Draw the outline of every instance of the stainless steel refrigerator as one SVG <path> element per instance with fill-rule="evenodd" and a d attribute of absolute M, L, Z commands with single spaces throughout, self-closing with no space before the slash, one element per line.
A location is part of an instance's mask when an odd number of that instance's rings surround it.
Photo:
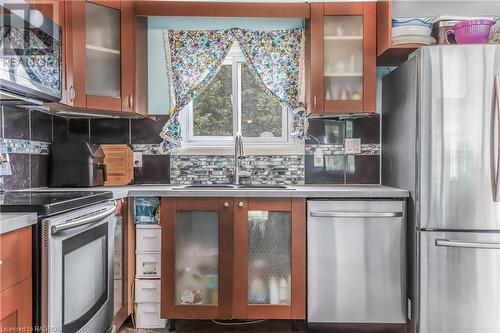
<path fill-rule="evenodd" d="M 412 331 L 424 333 L 500 333 L 500 133 L 499 129 L 500 101 L 500 45 L 455 45 L 422 47 L 406 62 L 383 78 L 382 123 L 382 184 L 408 189 L 412 195 L 408 203 L 409 233 L 408 242 L 412 265 L 408 268 L 409 291 L 408 310 Z"/>

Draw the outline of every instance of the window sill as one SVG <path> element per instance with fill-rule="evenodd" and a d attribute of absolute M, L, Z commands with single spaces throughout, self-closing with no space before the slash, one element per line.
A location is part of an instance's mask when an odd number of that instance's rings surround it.
<path fill-rule="evenodd" d="M 244 145 L 244 149 L 245 155 L 304 155 L 304 144 L 290 143 L 275 145 L 268 145 L 270 144 L 262 145 L 248 143 Z M 226 155 L 233 156 L 235 149 L 234 145 L 225 145 L 223 146 L 219 145 L 215 146 L 205 145 L 198 145 L 191 143 L 185 143 L 180 150 L 171 155 Z"/>

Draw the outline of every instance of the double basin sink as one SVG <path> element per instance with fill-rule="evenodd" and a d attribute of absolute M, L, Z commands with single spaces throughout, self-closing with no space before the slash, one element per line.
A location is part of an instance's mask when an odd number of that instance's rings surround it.
<path fill-rule="evenodd" d="M 185 185 L 173 188 L 173 190 L 233 190 L 248 189 L 246 190 L 253 189 L 267 189 L 274 190 L 272 189 L 289 190 L 295 190 L 292 188 L 290 188 L 285 185 L 271 184 L 246 184 L 242 185 L 224 184 L 197 184 L 193 185 Z"/>

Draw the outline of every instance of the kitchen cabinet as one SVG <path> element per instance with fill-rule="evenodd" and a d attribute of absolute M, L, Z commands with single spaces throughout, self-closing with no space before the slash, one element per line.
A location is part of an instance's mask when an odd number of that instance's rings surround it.
<path fill-rule="evenodd" d="M 115 241 L 114 260 L 114 313 L 113 325 L 117 327 L 121 326 L 128 316 L 132 314 L 133 310 L 133 288 L 135 269 L 135 226 L 131 217 L 132 212 L 129 210 L 128 199 L 120 199 L 115 201 L 116 207 L 115 215 L 116 219 Z"/>
<path fill-rule="evenodd" d="M 389 66 L 399 65 L 407 60 L 408 56 L 417 49 L 421 45 L 415 44 L 405 44 L 393 45 L 392 40 L 392 22 L 393 16 L 392 5 L 393 5 L 391 0 L 384 0 L 382 1 L 378 1 L 376 5 L 377 25 L 377 61 L 378 65 Z"/>
<path fill-rule="evenodd" d="M 162 234 L 162 271 L 161 318 L 178 319 L 240 319 L 251 318 L 274 319 L 305 319 L 305 201 L 301 199 L 217 198 L 162 198 L 160 210 Z"/>
<path fill-rule="evenodd" d="M 32 247 L 32 230 L 30 226 L 0 235 L 0 331 L 29 329 L 32 325 Z"/>
<path fill-rule="evenodd" d="M 310 40 L 307 50 L 308 54 L 307 64 L 309 75 L 308 112 L 317 115 L 341 113 L 339 114 L 370 112 L 376 112 L 376 6 L 374 2 L 364 3 L 321 3 L 311 3 L 311 18 L 307 25 L 307 34 Z"/>
<path fill-rule="evenodd" d="M 305 277 L 305 203 L 304 199 L 278 198 L 235 198 L 234 240 L 233 303 L 233 317 L 242 319 L 249 318 L 284 319 L 305 319 L 305 292 L 306 288 Z"/>
<path fill-rule="evenodd" d="M 79 108 L 130 112 L 134 111 L 134 99 L 135 51 L 134 46 L 135 24 L 134 1 L 65 1 L 65 23 L 64 28 L 66 36 L 64 41 L 65 49 L 65 84 L 67 88 L 67 93 L 63 100 L 68 105 Z"/>

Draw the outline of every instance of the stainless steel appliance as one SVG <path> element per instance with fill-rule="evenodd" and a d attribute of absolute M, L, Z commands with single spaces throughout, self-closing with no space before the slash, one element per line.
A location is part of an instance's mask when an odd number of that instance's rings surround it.
<path fill-rule="evenodd" d="M 34 225 L 33 240 L 33 327 L 44 327 L 53 331 L 102 333 L 107 331 L 111 326 L 113 318 L 113 253 L 114 249 L 115 211 L 114 203 L 109 201 L 112 196 L 112 192 L 74 191 L 55 192 L 41 191 L 16 191 L 7 193 L 0 198 L 0 211 L 34 212 L 38 213 L 38 223 Z"/>
<path fill-rule="evenodd" d="M 0 28 L 0 100 L 1 104 L 41 104 L 45 101 L 60 101 L 62 92 L 61 67 L 61 28 L 38 10 L 34 10 L 27 4 L 22 1 L 7 2 L 3 1 L 0 7 L 0 19 L 2 24 Z"/>
<path fill-rule="evenodd" d="M 307 233 L 308 266 L 307 270 L 308 286 L 308 303 L 307 318 L 309 324 L 323 323 L 406 323 L 405 276 L 405 202 L 401 200 L 362 200 L 354 201 L 332 200 L 308 200 Z"/>
<path fill-rule="evenodd" d="M 45 292 L 47 297 L 41 297 L 47 306 L 42 306 L 42 321 L 44 327 L 61 327 L 63 332 L 104 332 L 109 328 L 113 318 L 113 262 L 115 219 L 113 215 L 115 208 L 113 204 L 105 203 L 44 219 L 42 229 L 42 296 Z"/>
<path fill-rule="evenodd" d="M 413 261 L 408 277 L 412 286 L 409 292 L 409 302 L 416 304 L 412 320 L 412 330 L 421 333 L 481 333 L 500 332 L 500 205 L 499 201 L 500 171 L 499 117 L 500 109 L 500 45 L 459 45 L 423 47 L 403 65 L 383 78 L 382 143 L 382 184 L 408 189 L 411 195 L 408 207 L 408 219 L 410 226 L 409 248 Z"/>

